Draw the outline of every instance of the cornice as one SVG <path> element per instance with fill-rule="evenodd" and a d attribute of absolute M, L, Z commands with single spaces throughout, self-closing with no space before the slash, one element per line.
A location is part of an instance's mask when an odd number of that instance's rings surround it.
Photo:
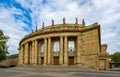
<path fill-rule="evenodd" d="M 94 23 L 94 24 L 87 26 L 85 26 L 81 24 L 57 24 L 53 26 L 52 25 L 45 27 L 43 28 L 45 29 L 41 28 L 43 29 L 38 29 L 37 31 L 30 33 L 32 34 L 27 35 L 21 40 L 19 44 L 23 41 L 29 38 L 36 36 L 45 34 L 54 33 L 59 32 L 57 33 L 66 32 L 82 32 L 92 30 L 96 28 L 100 28 L 99 27 L 98 23 Z"/>

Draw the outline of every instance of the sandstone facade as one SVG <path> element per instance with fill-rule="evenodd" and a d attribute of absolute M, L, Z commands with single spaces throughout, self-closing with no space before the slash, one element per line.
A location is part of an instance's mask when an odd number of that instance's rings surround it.
<path fill-rule="evenodd" d="M 91 24 L 93 25 L 86 26 L 84 21 L 83 19 L 82 24 L 78 24 L 78 22 L 77 18 L 75 24 L 67 24 L 65 21 L 65 17 L 63 20 L 63 24 L 54 24 L 54 20 L 52 20 L 52 25 L 45 27 L 44 26 L 44 22 L 42 29 L 37 29 L 37 27 L 36 26 L 36 31 L 31 33 L 32 34 L 27 35 L 20 41 L 19 46 L 19 65 L 66 65 L 66 66 L 70 65 L 74 65 L 83 66 L 91 68 L 98 70 L 108 70 L 109 62 L 108 63 L 108 58 L 109 58 L 107 53 L 107 46 L 106 44 L 102 45 L 101 44 L 100 25 L 97 23 Z M 74 46 L 70 44 L 71 42 L 70 42 L 71 40 L 74 44 Z M 57 49 L 57 52 L 55 51 L 55 47 L 60 47 Z M 72 48 L 70 50 L 70 45 L 74 48 Z M 54 45 L 55 43 L 56 41 L 56 46 Z"/>
<path fill-rule="evenodd" d="M 18 54 L 14 54 L 14 55 L 7 56 L 6 58 L 7 59 L 0 62 L 0 66 L 9 67 L 13 66 L 17 66 L 18 64 Z"/>

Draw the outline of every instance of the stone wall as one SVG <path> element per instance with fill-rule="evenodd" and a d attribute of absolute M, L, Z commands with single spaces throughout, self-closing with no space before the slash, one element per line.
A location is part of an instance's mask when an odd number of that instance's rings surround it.
<path fill-rule="evenodd" d="M 99 55 L 99 69 L 102 70 L 109 70 L 109 54 L 107 52 L 107 46 L 108 45 L 104 44 L 102 45 L 101 46 L 101 53 Z"/>
<path fill-rule="evenodd" d="M 6 67 L 13 66 L 17 66 L 18 64 L 18 54 L 14 54 L 16 55 L 7 56 L 6 59 L 7 60 L 5 60 L 1 62 L 0 61 L 0 66 L 8 66 Z"/>
<path fill-rule="evenodd" d="M 81 59 L 81 63 L 84 67 L 85 66 L 96 69 L 97 71 L 99 69 L 98 64 L 98 55 L 100 52 L 100 48 L 101 44 L 100 46 L 100 41 L 99 34 L 100 36 L 99 32 L 99 28 L 96 28 L 92 29 L 85 31 L 80 34 L 81 35 L 77 37 L 79 38 L 81 38 L 77 41 L 81 43 L 77 44 L 79 45 L 78 48 L 79 46 L 78 50 L 81 54 L 81 58 L 80 61 Z"/>

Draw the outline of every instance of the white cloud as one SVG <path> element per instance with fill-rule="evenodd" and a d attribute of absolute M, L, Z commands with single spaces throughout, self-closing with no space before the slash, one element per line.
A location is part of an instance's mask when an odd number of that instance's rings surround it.
<path fill-rule="evenodd" d="M 69 23 L 73 23 L 75 22 L 75 18 L 78 17 L 79 21 L 80 24 L 82 22 L 80 21 L 84 18 L 86 22 L 87 25 L 91 24 L 95 22 L 99 22 L 97 23 L 101 24 L 101 33 L 102 43 L 107 43 L 108 45 L 108 50 L 111 54 L 112 53 L 119 49 L 120 44 L 117 42 L 120 42 L 120 25 L 119 27 L 120 21 L 120 9 L 119 11 L 120 5 L 120 1 L 118 0 L 46 0 L 47 2 L 43 4 L 43 0 L 15 0 L 20 3 L 22 7 L 26 8 L 24 9 L 30 9 L 32 12 L 29 14 L 31 15 L 33 28 L 37 25 L 41 28 L 42 22 L 45 22 L 45 25 L 51 25 L 51 19 L 54 19 L 56 24 L 58 23 L 62 23 L 62 18 L 65 17 L 66 17 L 66 22 Z M 9 9 L 3 8 L 3 10 L 0 16 L 0 25 L 4 25 L 4 27 L 0 27 L 0 28 L 4 28 L 5 27 L 9 29 L 4 29 L 5 33 L 10 35 L 11 39 L 11 43 L 10 42 L 11 46 L 13 42 L 17 43 L 12 45 L 15 47 L 15 46 L 17 47 L 19 41 L 12 40 L 13 39 L 18 39 L 20 40 L 27 32 L 24 31 L 23 27 L 28 27 L 23 21 L 23 20 L 27 20 L 27 18 L 23 18 L 21 21 L 17 21 L 16 23 L 15 19 L 12 16 L 13 13 L 21 14 L 24 12 L 20 10 L 14 7 Z M 12 46 L 11 50 L 13 48 Z M 9 15 L 8 13 L 9 11 Z M 6 17 L 3 17 L 4 16 Z M 9 25 L 11 26 L 8 26 Z M 12 36 L 13 35 L 15 36 Z"/>
<path fill-rule="evenodd" d="M 14 20 L 13 14 L 22 14 L 22 11 L 13 7 L 14 8 L 6 8 L 2 6 L 0 8 L 1 9 L 0 20 L 0 29 L 2 29 L 4 31 L 5 35 L 9 36 L 10 38 L 8 42 L 8 46 L 9 46 L 8 50 L 10 54 L 13 54 L 18 53 L 18 50 L 17 50 L 19 46 L 17 45 L 19 45 L 19 41 L 21 40 L 23 36 L 27 34 L 26 30 L 25 32 L 23 28 L 23 27 L 27 27 L 26 26 L 25 22 L 24 24 L 22 20 L 17 22 L 15 18 Z"/>

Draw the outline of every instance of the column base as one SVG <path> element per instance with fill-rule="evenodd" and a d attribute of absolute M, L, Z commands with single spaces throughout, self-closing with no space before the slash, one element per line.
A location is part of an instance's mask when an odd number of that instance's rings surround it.
<path fill-rule="evenodd" d="M 38 65 L 34 63 L 33 65 Z"/>
<path fill-rule="evenodd" d="M 82 63 L 78 63 L 75 65 L 79 66 L 82 66 Z"/>
<path fill-rule="evenodd" d="M 46 66 L 48 64 L 43 64 L 43 66 Z"/>
<path fill-rule="evenodd" d="M 30 65 L 28 63 L 24 63 L 24 65 Z"/>
<path fill-rule="evenodd" d="M 63 66 L 68 66 L 68 64 L 63 64 Z"/>
<path fill-rule="evenodd" d="M 18 66 L 25 65 L 23 64 L 18 64 Z"/>

